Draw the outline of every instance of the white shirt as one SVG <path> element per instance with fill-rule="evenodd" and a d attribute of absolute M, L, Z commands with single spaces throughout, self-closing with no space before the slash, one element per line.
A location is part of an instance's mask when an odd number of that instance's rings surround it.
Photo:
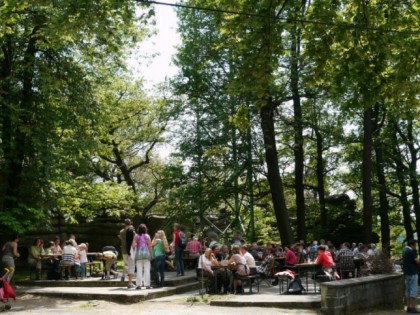
<path fill-rule="evenodd" d="M 203 253 L 200 257 L 198 265 L 198 269 L 204 269 L 203 266 L 204 265 L 208 267 L 207 269 L 211 269 L 212 265 L 211 261 L 206 257 L 205 256 Z"/>
<path fill-rule="evenodd" d="M 256 267 L 256 265 L 254 257 L 248 252 L 247 252 L 243 255 L 244 259 L 245 257 L 246 263 L 248 266 L 249 267 Z"/>

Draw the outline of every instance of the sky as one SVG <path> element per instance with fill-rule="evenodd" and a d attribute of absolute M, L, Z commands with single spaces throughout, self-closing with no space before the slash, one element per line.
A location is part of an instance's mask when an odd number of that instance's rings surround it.
<path fill-rule="evenodd" d="M 136 60 L 130 61 L 130 65 L 132 66 L 135 73 L 144 79 L 144 84 L 147 89 L 151 89 L 159 83 L 163 82 L 166 77 L 170 77 L 176 74 L 177 70 L 173 65 L 171 60 L 176 51 L 176 47 L 180 42 L 179 36 L 176 32 L 177 24 L 177 19 L 174 7 L 154 4 L 156 12 L 156 24 L 157 34 L 143 42 L 139 46 L 139 50 L 142 55 L 154 56 L 146 63 L 144 62 L 140 64 Z M 172 0 L 165 0 L 164 3 L 176 3 Z"/>

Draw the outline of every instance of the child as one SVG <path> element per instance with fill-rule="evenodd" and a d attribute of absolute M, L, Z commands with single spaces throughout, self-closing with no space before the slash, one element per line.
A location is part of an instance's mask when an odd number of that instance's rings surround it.
<path fill-rule="evenodd" d="M 80 261 L 79 276 L 82 281 L 86 276 L 86 268 L 88 260 L 87 253 L 87 244 L 83 243 L 81 243 L 78 247 L 79 257 Z"/>

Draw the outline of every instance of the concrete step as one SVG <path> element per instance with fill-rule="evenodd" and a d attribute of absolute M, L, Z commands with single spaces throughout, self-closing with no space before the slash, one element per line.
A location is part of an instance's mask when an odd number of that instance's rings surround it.
<path fill-rule="evenodd" d="M 93 277 L 89 278 L 86 278 L 82 280 L 77 280 L 73 279 L 69 280 L 29 280 L 15 281 L 15 285 L 19 286 L 28 287 L 126 287 L 129 283 L 126 281 L 120 281 L 120 277 L 113 279 L 107 280 L 103 280 L 97 277 Z M 165 274 L 165 287 L 173 287 L 182 285 L 186 284 L 197 283 L 195 273 L 190 272 L 186 272 L 185 276 L 177 277 L 175 273 L 169 273 Z M 154 281 L 152 279 L 152 286 L 154 285 Z"/>
<path fill-rule="evenodd" d="M 194 283 L 184 284 L 172 287 L 157 288 L 149 289 L 142 288 L 141 290 L 132 289 L 128 289 L 125 287 L 18 287 L 16 291 L 17 295 L 24 293 L 39 296 L 51 297 L 65 299 L 94 300 L 104 300 L 121 303 L 135 303 L 147 300 L 188 292 L 194 290 L 198 290 L 201 285 L 197 282 Z"/>

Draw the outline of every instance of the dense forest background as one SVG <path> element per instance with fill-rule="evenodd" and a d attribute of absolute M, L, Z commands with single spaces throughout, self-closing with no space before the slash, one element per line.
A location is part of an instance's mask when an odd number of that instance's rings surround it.
<path fill-rule="evenodd" d="M 132 216 L 147 222 L 151 215 L 166 216 L 166 226 L 175 221 L 181 222 L 194 232 L 210 229 L 227 236 L 240 232 L 249 240 L 271 240 L 289 244 L 296 240 L 331 239 L 336 242 L 347 241 L 380 242 L 383 250 L 389 252 L 397 238 L 413 238 L 420 229 L 419 162 L 420 137 L 419 102 L 420 9 L 417 1 L 361 0 L 258 0 L 183 0 L 177 6 L 181 44 L 174 59 L 179 73 L 152 93 L 146 92 L 141 81 L 132 74 L 127 64 L 129 58 L 143 62 L 142 41 L 154 33 L 154 1 L 101 0 L 49 0 L 26 1 L 0 1 L 0 226 L 3 233 L 23 233 L 48 227 L 52 217 L 60 217 L 70 223 L 89 222 L 96 218 Z M 163 158 L 158 152 L 171 146 L 171 158 Z"/>

